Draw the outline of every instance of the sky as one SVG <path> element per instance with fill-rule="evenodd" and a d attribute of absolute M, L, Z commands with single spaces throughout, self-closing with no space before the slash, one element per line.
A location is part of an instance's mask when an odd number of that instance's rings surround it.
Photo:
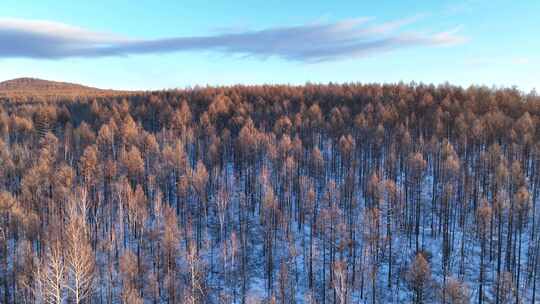
<path fill-rule="evenodd" d="M 84 1 L 58 0 L 51 1 L 3 0 L 0 12 L 0 81 L 21 77 L 30 77 L 78 83 L 101 88 L 149 90 L 211 85 L 264 84 L 346 83 L 351 82 L 376 83 L 417 82 L 439 84 L 447 82 L 460 86 L 481 85 L 504 87 L 515 86 L 525 92 L 540 88 L 540 40 L 538 35 L 540 27 L 540 0 L 509 1 L 505 0 L 401 1 L 366 1 L 352 0 L 336 1 L 298 0 L 294 1 L 256 0 L 219 1 L 192 0 Z"/>

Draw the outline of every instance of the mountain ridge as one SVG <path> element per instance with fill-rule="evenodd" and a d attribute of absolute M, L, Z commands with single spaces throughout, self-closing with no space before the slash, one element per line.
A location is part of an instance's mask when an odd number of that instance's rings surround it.
<path fill-rule="evenodd" d="M 128 91 L 124 91 L 107 89 L 102 89 L 74 83 L 47 80 L 29 77 L 21 77 L 0 82 L 0 97 L 17 100 L 34 99 L 41 99 L 45 100 L 81 97 L 93 97 L 119 95 L 128 93 Z"/>

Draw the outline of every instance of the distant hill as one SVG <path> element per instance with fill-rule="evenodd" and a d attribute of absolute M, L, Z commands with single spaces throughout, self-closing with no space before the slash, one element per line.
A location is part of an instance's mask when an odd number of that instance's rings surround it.
<path fill-rule="evenodd" d="M 6 81 L 0 83 L 0 98 L 7 98 L 17 100 L 26 100 L 30 99 L 45 100 L 56 100 L 66 98 L 109 96 L 130 93 L 125 91 L 105 90 L 71 83 L 51 81 L 34 78 L 18 78 Z"/>

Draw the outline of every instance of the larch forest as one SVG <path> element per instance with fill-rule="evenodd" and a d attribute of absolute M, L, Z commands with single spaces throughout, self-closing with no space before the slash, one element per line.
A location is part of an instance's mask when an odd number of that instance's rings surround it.
<path fill-rule="evenodd" d="M 207 87 L 149 92 L 125 92 L 40 99 L 3 96 L 0 101 L 0 303 L 243 303 L 351 303 L 539 303 L 540 237 L 539 223 L 540 149 L 540 98 L 533 92 L 527 95 L 515 89 L 396 83 L 383 85 L 354 83 L 294 86 L 278 85 Z"/>

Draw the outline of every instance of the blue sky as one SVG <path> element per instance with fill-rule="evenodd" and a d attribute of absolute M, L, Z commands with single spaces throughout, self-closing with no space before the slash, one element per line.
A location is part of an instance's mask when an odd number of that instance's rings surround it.
<path fill-rule="evenodd" d="M 22 77 L 35 77 L 54 80 L 75 82 L 103 88 L 128 89 L 155 89 L 207 85 L 282 83 L 293 84 L 339 82 L 399 82 L 450 83 L 460 85 L 516 86 L 525 92 L 540 87 L 540 56 L 539 21 L 540 1 L 532 0 L 514 1 L 491 0 L 419 1 L 272 1 L 147 1 L 71 1 L 67 0 L 45 1 L 3 0 L 0 15 L 0 80 Z"/>

